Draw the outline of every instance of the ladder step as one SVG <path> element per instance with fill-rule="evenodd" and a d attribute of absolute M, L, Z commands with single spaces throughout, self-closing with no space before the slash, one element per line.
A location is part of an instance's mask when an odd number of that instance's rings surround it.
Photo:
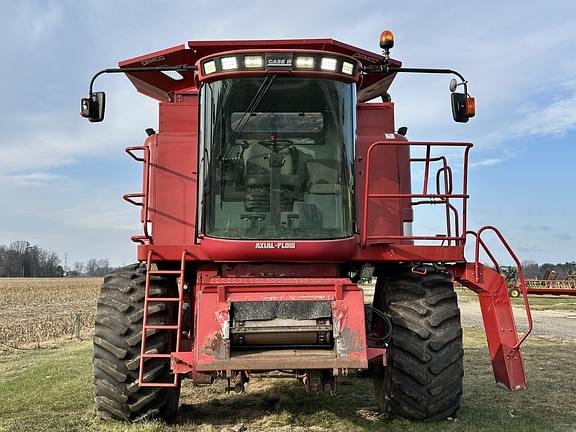
<path fill-rule="evenodd" d="M 179 326 L 175 325 L 147 325 L 143 328 L 146 330 L 150 329 L 163 330 L 177 330 Z"/>
<path fill-rule="evenodd" d="M 182 272 L 179 270 L 152 270 L 148 272 L 148 274 L 153 275 L 181 275 Z"/>
<path fill-rule="evenodd" d="M 173 297 L 149 297 L 148 300 L 149 304 L 151 302 L 171 302 L 169 301 L 177 302 L 181 299 Z"/>
<path fill-rule="evenodd" d="M 142 357 L 145 358 L 171 358 L 171 354 L 143 354 Z"/>
<path fill-rule="evenodd" d="M 141 383 L 140 382 L 139 387 L 161 388 L 172 388 L 177 387 L 177 383 Z"/>

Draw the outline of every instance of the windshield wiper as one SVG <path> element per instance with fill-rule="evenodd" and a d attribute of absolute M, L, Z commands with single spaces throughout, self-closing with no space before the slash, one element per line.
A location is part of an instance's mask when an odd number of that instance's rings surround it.
<path fill-rule="evenodd" d="M 261 101 L 268 91 L 276 77 L 276 75 L 267 75 L 250 102 L 246 108 L 238 124 L 227 141 L 223 149 L 225 152 L 224 156 L 219 156 L 218 159 L 222 161 L 227 161 L 233 147 L 232 144 L 240 133 L 242 133 L 248 122 L 251 116 L 257 108 Z"/>

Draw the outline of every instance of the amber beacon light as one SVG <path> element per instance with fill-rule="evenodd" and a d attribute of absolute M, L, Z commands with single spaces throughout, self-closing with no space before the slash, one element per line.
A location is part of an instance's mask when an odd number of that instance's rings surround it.
<path fill-rule="evenodd" d="M 392 32 L 387 30 L 381 33 L 380 38 L 380 47 L 384 50 L 388 50 L 394 47 L 394 36 Z"/>

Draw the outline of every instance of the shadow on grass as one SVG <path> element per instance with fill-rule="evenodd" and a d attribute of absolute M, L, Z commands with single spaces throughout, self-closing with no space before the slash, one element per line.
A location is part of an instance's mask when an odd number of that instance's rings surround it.
<path fill-rule="evenodd" d="M 220 383 L 214 385 L 207 392 L 213 395 L 209 400 L 195 402 L 191 399 L 203 399 L 210 396 L 203 387 L 192 387 L 184 390 L 183 402 L 180 409 L 179 423 L 209 424 L 213 426 L 228 426 L 242 423 L 264 428 L 287 426 L 338 428 L 368 430 L 384 418 L 378 413 L 374 397 L 371 378 L 363 379 L 352 377 L 346 377 L 340 382 L 334 396 L 327 393 L 305 393 L 303 385 L 294 379 L 254 379 L 248 385 L 246 394 L 226 394 L 217 392 L 224 392 L 224 385 Z"/>

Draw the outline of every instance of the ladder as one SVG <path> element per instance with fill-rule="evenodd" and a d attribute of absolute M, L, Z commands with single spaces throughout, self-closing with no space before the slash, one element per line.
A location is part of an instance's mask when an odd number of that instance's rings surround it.
<path fill-rule="evenodd" d="M 171 331 L 176 333 L 175 351 L 179 351 L 182 332 L 182 324 L 184 297 L 185 269 L 187 251 L 183 250 L 181 255 L 180 270 L 152 270 L 152 257 L 154 253 L 151 249 L 147 254 L 146 269 L 146 276 L 144 306 L 142 334 L 141 349 L 140 354 L 138 383 L 140 387 L 168 388 L 179 386 L 180 375 L 174 374 L 173 382 L 154 382 L 147 377 L 146 364 L 146 360 L 156 358 L 164 359 L 169 362 L 173 354 L 169 353 L 159 353 L 152 350 L 148 350 L 146 345 L 148 330 L 165 331 Z M 173 303 L 178 302 L 177 313 L 177 320 L 176 324 L 169 323 L 161 324 L 149 324 L 149 305 L 156 303 Z M 157 275 L 176 277 L 178 281 L 178 297 L 157 297 L 151 296 L 150 290 L 151 284 L 151 277 Z"/>

